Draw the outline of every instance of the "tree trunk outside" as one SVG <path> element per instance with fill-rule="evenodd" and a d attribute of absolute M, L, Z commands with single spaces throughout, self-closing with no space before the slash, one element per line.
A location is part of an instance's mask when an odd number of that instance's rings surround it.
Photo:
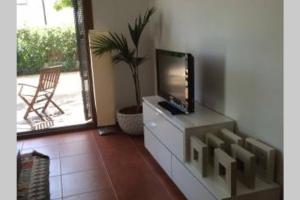
<path fill-rule="evenodd" d="M 45 25 L 47 25 L 47 21 L 46 12 L 44 0 L 42 0 L 43 13 L 44 21 Z"/>

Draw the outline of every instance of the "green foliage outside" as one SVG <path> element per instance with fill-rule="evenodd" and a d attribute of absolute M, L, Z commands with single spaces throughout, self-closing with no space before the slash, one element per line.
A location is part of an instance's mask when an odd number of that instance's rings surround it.
<path fill-rule="evenodd" d="M 70 0 L 57 0 L 54 5 L 54 9 L 57 11 L 59 11 L 65 8 L 72 7 L 73 7 L 72 1 Z"/>
<path fill-rule="evenodd" d="M 50 28 L 31 28 L 21 29 L 17 31 L 17 75 L 37 74 L 47 62 L 49 66 L 57 64 L 63 64 L 63 71 L 72 71 L 77 70 L 78 67 L 76 66 L 77 60 L 77 49 L 75 29 L 74 27 L 54 27 Z"/>

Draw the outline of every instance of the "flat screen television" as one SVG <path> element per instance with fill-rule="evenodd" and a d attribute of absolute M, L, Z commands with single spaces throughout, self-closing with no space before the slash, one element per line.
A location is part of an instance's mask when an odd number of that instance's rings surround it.
<path fill-rule="evenodd" d="M 194 112 L 194 60 L 192 54 L 187 53 L 176 52 L 158 49 L 156 51 L 157 77 L 157 86 L 158 95 L 166 99 L 167 100 L 158 104 L 162 106 L 167 109 L 173 114 L 189 113 Z"/>

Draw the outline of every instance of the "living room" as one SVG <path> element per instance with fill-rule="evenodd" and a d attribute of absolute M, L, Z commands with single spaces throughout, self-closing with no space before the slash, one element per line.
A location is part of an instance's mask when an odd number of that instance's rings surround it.
<path fill-rule="evenodd" d="M 13 138 L 16 147 L 11 154 L 15 164 L 14 196 L 8 199 L 130 199 L 189 199 L 193 200 L 228 199 L 294 199 L 286 186 L 291 181 L 286 169 L 298 168 L 290 160 L 298 155 L 286 154 L 287 148 L 298 140 L 286 137 L 286 125 L 298 123 L 287 122 L 285 92 L 286 80 L 294 78 L 284 78 L 286 65 L 286 33 L 286 4 L 281 0 L 252 1 L 226 0 L 192 0 L 188 1 L 170 0 L 132 0 L 128 1 L 106 0 L 76 0 L 69 4 L 74 11 L 80 79 L 78 83 L 83 87 L 83 105 L 79 107 L 90 116 L 85 118 L 88 123 L 59 126 L 47 127 L 41 130 L 36 129 L 17 134 L 17 140 Z M 22 102 L 29 113 L 17 112 L 17 118 L 33 119 L 36 127 L 44 121 L 45 116 L 57 108 L 66 109 L 58 99 L 56 85 L 61 93 L 70 91 L 75 85 L 52 77 L 43 79 L 43 73 L 53 73 L 54 65 L 45 70 L 42 65 L 33 99 Z M 35 167 L 42 167 L 42 175 L 37 176 Z M 45 103 L 36 99 L 40 93 L 45 97 Z M 40 187 L 33 186 L 34 177 L 39 181 Z M 70 116 L 60 113 L 61 117 L 67 120 Z M 292 107 L 291 111 L 296 113 L 294 104 L 289 103 Z M 11 99 L 15 99 L 15 89 Z M 42 111 L 37 107 L 42 104 Z M 295 115 L 291 120 L 298 119 Z M 11 123 L 16 126 L 15 120 Z"/>

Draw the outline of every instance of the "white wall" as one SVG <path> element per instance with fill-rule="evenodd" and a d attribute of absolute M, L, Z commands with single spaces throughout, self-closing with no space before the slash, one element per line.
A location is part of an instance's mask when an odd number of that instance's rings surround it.
<path fill-rule="evenodd" d="M 281 152 L 283 151 L 283 4 L 281 0 L 187 0 L 155 0 L 155 5 L 159 12 L 155 26 L 155 47 L 178 51 L 184 51 L 191 52 L 195 58 L 195 94 L 197 100 L 222 113 L 236 120 L 240 133 L 257 138 L 275 147 Z"/>
<path fill-rule="evenodd" d="M 128 30 L 128 22 L 133 23 L 135 18 L 140 13 L 144 13 L 149 6 L 149 0 L 132 0 L 128 1 L 120 0 L 92 0 L 93 13 L 94 19 L 94 28 L 103 30 L 104 29 L 119 33 L 123 33 L 131 42 L 130 36 Z M 150 27 L 149 25 L 144 31 L 141 38 L 140 43 L 140 48 L 139 50 L 141 55 L 147 55 L 149 58 L 149 60 L 141 66 L 140 75 L 141 86 L 142 90 L 142 94 L 145 96 L 154 95 L 154 81 L 153 54 L 154 50 L 152 37 L 149 31 Z M 134 87 L 129 67 L 125 63 L 121 63 L 115 66 L 116 76 L 115 81 L 116 79 L 116 107 L 120 108 L 134 104 L 135 100 Z"/>

